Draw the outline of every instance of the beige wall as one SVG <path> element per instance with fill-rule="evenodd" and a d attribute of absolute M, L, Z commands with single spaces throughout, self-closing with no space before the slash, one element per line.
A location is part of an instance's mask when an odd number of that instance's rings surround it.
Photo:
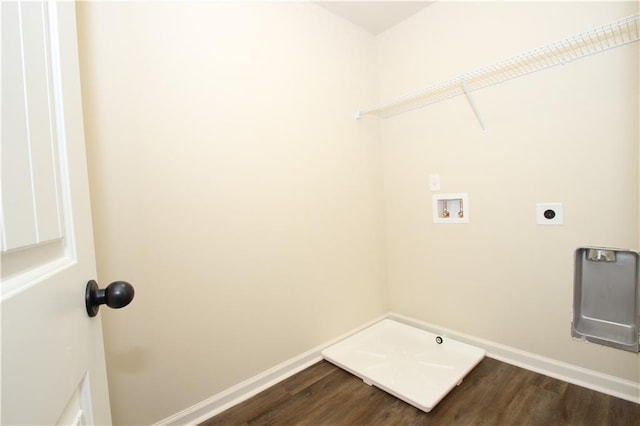
<path fill-rule="evenodd" d="M 485 136 L 463 96 L 381 122 L 383 146 L 388 277 L 391 310 L 464 333 L 636 382 L 640 381 L 637 354 L 571 340 L 573 253 L 578 246 L 597 245 L 639 249 L 638 183 L 638 46 L 630 45 L 476 92 L 472 94 L 489 131 Z M 506 2 L 498 3 L 436 3 L 378 38 L 378 67 L 382 99 L 396 96 L 582 31 L 637 12 L 639 3 L 606 3 Z M 443 192 L 469 192 L 470 224 L 446 225 L 432 223 L 429 174 L 440 173 Z M 564 203 L 564 226 L 536 226 L 535 204 L 543 201 Z"/>
<path fill-rule="evenodd" d="M 80 50 L 99 277 L 103 285 L 118 278 L 133 282 L 137 298 L 123 311 L 102 310 L 114 424 L 149 424 L 167 417 L 383 314 L 388 310 L 382 242 L 382 173 L 376 123 L 352 120 L 357 106 L 375 101 L 375 38 L 312 4 L 157 3 L 82 2 L 78 6 Z"/>

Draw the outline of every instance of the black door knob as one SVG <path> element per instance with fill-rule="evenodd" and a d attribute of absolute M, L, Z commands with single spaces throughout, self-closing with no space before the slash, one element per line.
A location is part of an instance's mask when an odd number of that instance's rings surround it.
<path fill-rule="evenodd" d="M 105 304 L 111 308 L 117 309 L 128 305 L 134 297 L 135 292 L 133 286 L 127 282 L 123 281 L 116 281 L 111 283 L 104 289 L 99 289 L 97 282 L 91 279 L 87 284 L 85 294 L 85 301 L 87 313 L 91 317 L 96 316 L 99 310 L 100 305 Z"/>

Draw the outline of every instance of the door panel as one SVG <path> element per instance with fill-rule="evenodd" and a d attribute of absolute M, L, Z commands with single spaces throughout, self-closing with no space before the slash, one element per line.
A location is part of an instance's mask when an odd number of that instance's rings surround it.
<path fill-rule="evenodd" d="M 24 80 L 21 41 L 20 5 L 16 2 L 2 2 L 2 9 L 2 124 L 2 141 L 14 141 L 14 143 L 2 143 L 2 214 L 3 222 L 2 245 L 3 251 L 31 244 L 37 241 L 35 226 L 35 219 L 30 182 L 30 172 L 28 138 L 26 100 L 24 94 Z M 9 180 L 13 181 L 13 185 L 8 185 Z"/>
<path fill-rule="evenodd" d="M 13 142 L 4 146 L 2 158 L 4 235 L 2 246 L 4 251 L 62 238 L 59 210 L 59 178 L 56 165 L 56 150 L 55 115 L 50 55 L 50 42 L 46 3 L 38 2 L 19 3 L 9 2 L 3 5 L 4 18 L 2 36 L 3 60 L 3 115 L 6 110 L 7 118 L 3 117 L 3 138 Z"/>
<path fill-rule="evenodd" d="M 1 322 L 2 330 L 2 400 L 0 418 L 2 424 L 51 425 L 77 418 L 77 424 L 111 424 L 100 317 L 89 318 L 84 307 L 84 292 L 87 281 L 96 277 L 83 131 L 74 3 L 46 1 L 2 2 L 2 229 L 3 233 Z M 9 152 L 16 157 L 5 158 Z"/>

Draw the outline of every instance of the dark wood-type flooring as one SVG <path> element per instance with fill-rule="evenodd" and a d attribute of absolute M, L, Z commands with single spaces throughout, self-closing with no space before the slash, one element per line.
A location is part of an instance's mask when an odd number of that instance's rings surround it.
<path fill-rule="evenodd" d="M 480 364 L 429 413 L 425 413 L 377 388 L 367 385 L 360 379 L 325 361 L 316 364 L 253 397 L 204 422 L 199 426 L 228 425 L 478 425 L 575 425 L 640 426 L 640 405 L 567 383 L 486 357 Z"/>

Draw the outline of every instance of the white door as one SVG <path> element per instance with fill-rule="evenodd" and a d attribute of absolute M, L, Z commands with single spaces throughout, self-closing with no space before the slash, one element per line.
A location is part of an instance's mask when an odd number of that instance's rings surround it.
<path fill-rule="evenodd" d="M 74 2 L 31 1 L 1 1 L 2 36 L 2 247 L 1 356 L 1 400 L 0 423 L 4 425 L 111 424 L 100 316 L 91 319 L 86 312 L 84 294 L 87 282 L 96 277 L 83 130 Z"/>

